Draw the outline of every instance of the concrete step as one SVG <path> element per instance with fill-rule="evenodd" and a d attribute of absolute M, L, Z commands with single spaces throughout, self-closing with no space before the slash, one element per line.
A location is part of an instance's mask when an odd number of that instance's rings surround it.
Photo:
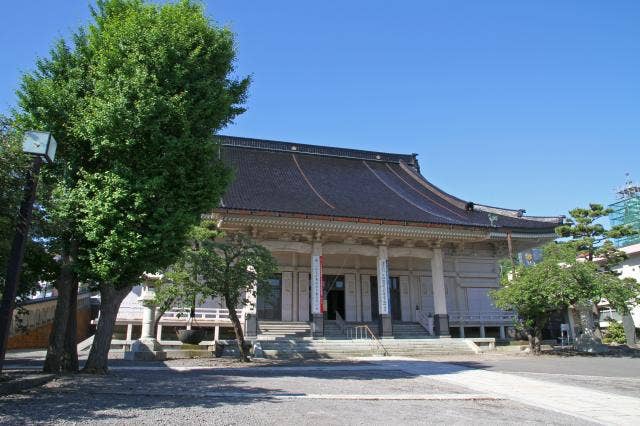
<path fill-rule="evenodd" d="M 311 337 L 311 328 L 309 323 L 305 322 L 292 322 L 270 321 L 258 321 L 258 338 L 265 340 L 294 339 L 302 339 Z"/>
<path fill-rule="evenodd" d="M 268 358 L 333 358 L 337 359 L 358 356 L 382 355 L 384 351 L 372 340 L 334 340 L 330 339 L 306 340 L 288 339 L 290 340 L 260 341 L 264 356 Z M 472 354 L 476 353 L 468 346 L 465 340 L 453 339 L 429 339 L 419 338 L 417 339 L 382 339 L 381 342 L 388 355 L 424 357 L 429 356 L 456 354 Z"/>

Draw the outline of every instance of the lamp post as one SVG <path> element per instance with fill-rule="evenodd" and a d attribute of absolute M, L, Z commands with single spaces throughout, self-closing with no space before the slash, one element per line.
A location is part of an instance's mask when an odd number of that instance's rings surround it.
<path fill-rule="evenodd" d="M 43 162 L 54 162 L 57 143 L 51 134 L 47 132 L 29 131 L 24 134 L 23 145 L 23 151 L 33 156 L 33 161 L 31 169 L 28 173 L 24 190 L 24 197 L 21 204 L 8 262 L 5 286 L 0 307 L 0 373 L 3 367 L 13 314 L 13 310 L 17 291 L 32 213 L 33 204 L 35 200 L 38 176 Z"/>

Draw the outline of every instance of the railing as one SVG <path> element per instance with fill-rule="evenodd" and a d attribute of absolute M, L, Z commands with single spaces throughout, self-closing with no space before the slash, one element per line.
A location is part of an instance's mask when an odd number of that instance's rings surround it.
<path fill-rule="evenodd" d="M 615 309 L 608 308 L 604 308 L 599 310 L 599 322 L 611 322 L 612 320 L 618 322 L 622 322 L 623 318 L 621 314 L 616 311 Z"/>
<path fill-rule="evenodd" d="M 347 325 L 346 323 L 340 314 L 336 311 L 336 323 L 342 333 L 344 334 L 347 327 Z"/>
<path fill-rule="evenodd" d="M 423 311 L 421 310 L 417 310 L 416 313 L 416 318 L 419 324 L 421 324 L 423 328 L 425 328 L 430 335 L 433 336 L 434 334 L 434 321 L 433 317 L 427 314 Z"/>
<path fill-rule="evenodd" d="M 229 313 L 229 309 L 219 308 L 196 308 L 194 321 L 230 322 Z M 121 306 L 118 313 L 117 320 L 122 321 L 142 321 L 142 307 L 132 306 Z M 164 313 L 159 323 L 170 321 L 188 322 L 189 318 L 189 314 L 188 310 L 180 309 L 173 309 Z M 244 309 L 236 309 L 236 312 L 241 322 L 244 321 Z"/>
<path fill-rule="evenodd" d="M 388 352 L 382 343 L 375 335 L 369 327 L 368 325 L 365 324 L 349 327 L 346 330 L 347 338 L 351 340 L 367 340 L 373 344 L 382 351 L 383 356 L 388 356 Z"/>
<path fill-rule="evenodd" d="M 498 312 L 494 311 L 486 312 L 454 312 L 449 312 L 449 321 L 451 325 L 462 326 L 467 325 L 471 326 L 476 325 L 510 325 L 515 323 L 516 317 L 515 313 L 509 312 Z"/>

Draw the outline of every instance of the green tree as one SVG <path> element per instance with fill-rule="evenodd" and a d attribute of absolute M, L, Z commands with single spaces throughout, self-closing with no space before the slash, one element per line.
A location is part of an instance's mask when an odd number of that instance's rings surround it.
<path fill-rule="evenodd" d="M 626 289 L 633 286 L 633 282 L 627 279 L 622 282 L 617 282 L 610 277 L 619 275 L 613 268 L 628 257 L 625 252 L 617 249 L 613 244 L 612 239 L 636 234 L 638 232 L 628 225 L 617 225 L 608 229 L 598 221 L 610 214 L 613 210 L 596 203 L 591 203 L 588 208 L 575 208 L 569 212 L 570 218 L 566 220 L 564 224 L 555 229 L 559 237 L 568 238 L 576 249 L 576 255 L 589 262 L 596 262 L 599 267 L 599 272 L 609 275 L 598 277 L 602 281 L 608 281 L 607 289 L 610 298 L 614 298 L 620 294 L 627 294 Z M 602 338 L 598 323 L 594 318 L 593 313 L 598 311 L 597 304 L 604 295 L 600 294 L 589 300 L 583 300 L 581 304 L 571 307 L 579 313 L 584 334 L 581 338 L 585 340 L 585 344 L 589 347 Z M 617 299 L 610 303 L 624 314 L 629 314 L 629 301 L 622 301 Z"/>
<path fill-rule="evenodd" d="M 191 318 L 194 314 L 195 307 L 202 299 L 200 285 L 198 278 L 198 271 L 191 258 L 205 240 L 214 239 L 220 235 L 214 222 L 205 218 L 201 223 L 190 230 L 188 237 L 189 244 L 174 264 L 167 268 L 161 279 L 155 282 L 155 294 L 154 303 L 156 307 L 155 318 L 156 328 L 162 316 L 169 310 L 175 308 L 188 309 Z"/>
<path fill-rule="evenodd" d="M 229 171 L 217 157 L 218 150 L 212 135 L 241 113 L 249 79 L 232 79 L 235 52 L 232 33 L 228 29 L 218 28 L 205 16 L 201 5 L 187 0 L 172 4 L 158 5 L 140 0 L 99 0 L 93 12 L 93 22 L 76 34 L 73 47 L 59 42 L 48 59 L 39 61 L 37 71 L 24 77 L 20 96 L 22 121 L 35 123 L 60 135 L 61 155 L 54 209 L 65 233 L 60 239 L 63 253 L 78 253 L 70 259 L 72 273 L 94 283 L 101 295 L 100 320 L 85 370 L 91 372 L 105 372 L 114 322 L 121 301 L 145 271 L 158 271 L 170 265 L 180 253 L 190 227 L 199 221 L 200 215 L 216 206 L 230 177 Z"/>
<path fill-rule="evenodd" d="M 172 266 L 172 273 L 167 274 L 180 289 L 177 293 L 200 297 L 202 299 L 219 297 L 223 298 L 233 325 L 241 360 L 248 361 L 248 349 L 246 345 L 242 328 L 236 309 L 252 304 L 259 294 L 264 294 L 269 280 L 278 270 L 277 263 L 267 249 L 255 243 L 247 236 L 238 235 L 202 240 L 186 248 L 178 263 Z M 189 299 L 182 296 L 182 300 Z"/>
<path fill-rule="evenodd" d="M 205 241 L 197 254 L 197 264 L 202 276 L 202 295 L 210 297 L 223 297 L 232 322 L 240 355 L 242 361 L 248 361 L 248 353 L 241 324 L 235 309 L 252 303 L 260 293 L 268 286 L 268 281 L 278 270 L 276 261 L 265 247 L 255 244 L 250 238 L 240 235 L 232 237 L 228 237 L 221 241 Z"/>
<path fill-rule="evenodd" d="M 614 266 L 626 258 L 624 253 L 615 249 L 611 241 L 613 239 L 636 234 L 638 232 L 628 225 L 617 225 L 608 230 L 602 224 L 597 222 L 601 219 L 608 216 L 613 210 L 608 208 L 604 208 L 602 204 L 591 203 L 588 208 L 575 208 L 569 212 L 570 218 L 566 219 L 564 224 L 556 228 L 556 232 L 560 237 L 569 238 L 574 242 L 579 254 L 589 261 L 594 261 L 594 258 L 600 260 L 600 263 L 606 266 Z"/>
<path fill-rule="evenodd" d="M 496 306 L 502 309 L 516 311 L 526 334 L 527 332 L 531 353 L 539 354 L 543 328 L 547 323 L 551 313 L 561 309 L 565 309 L 584 302 L 606 298 L 614 304 L 624 303 L 637 298 L 640 293 L 640 285 L 634 280 L 621 280 L 613 275 L 601 272 L 597 264 L 576 259 L 576 247 L 571 243 L 551 243 L 543 248 L 543 260 L 532 266 L 517 265 L 513 278 L 503 277 L 500 288 L 492 293 Z"/>

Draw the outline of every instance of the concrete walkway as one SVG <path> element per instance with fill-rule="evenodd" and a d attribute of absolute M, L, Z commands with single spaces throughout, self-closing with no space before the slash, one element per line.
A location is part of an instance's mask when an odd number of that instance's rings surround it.
<path fill-rule="evenodd" d="M 397 369 L 414 375 L 427 376 L 432 379 L 464 387 L 479 393 L 507 399 L 579 418 L 586 421 L 604 424 L 623 424 L 636 425 L 640 423 L 640 398 L 617 395 L 581 387 L 566 385 L 514 375 L 464 367 L 445 363 L 437 363 L 406 358 L 385 358 L 367 358 L 367 361 L 388 369 Z"/>

